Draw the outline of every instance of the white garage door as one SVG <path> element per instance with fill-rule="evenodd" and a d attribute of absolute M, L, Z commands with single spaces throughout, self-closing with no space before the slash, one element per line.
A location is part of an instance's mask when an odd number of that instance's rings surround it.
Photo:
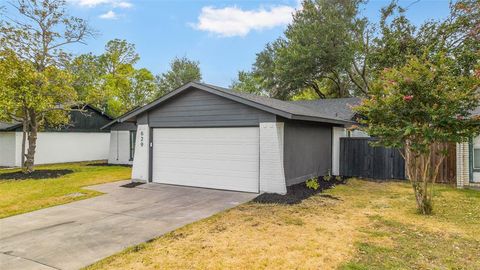
<path fill-rule="evenodd" d="M 153 130 L 153 159 L 152 178 L 153 182 L 171 184 L 251 192 L 258 192 L 259 188 L 259 129 L 252 127 L 247 128 L 165 128 Z"/>

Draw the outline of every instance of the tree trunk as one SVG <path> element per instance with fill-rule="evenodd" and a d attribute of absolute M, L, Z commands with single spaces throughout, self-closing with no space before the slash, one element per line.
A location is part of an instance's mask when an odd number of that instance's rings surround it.
<path fill-rule="evenodd" d="M 25 164 L 24 165 L 25 169 L 24 173 L 32 173 L 34 170 L 34 159 L 35 155 L 37 138 L 38 134 L 38 123 L 36 117 L 36 115 L 34 111 L 30 111 L 29 114 L 30 124 L 29 122 L 28 141 L 28 148 L 26 156 Z"/>
<path fill-rule="evenodd" d="M 433 185 L 438 175 L 439 168 L 445 157 L 443 152 L 440 159 L 432 159 L 432 151 L 437 151 L 434 143 L 429 148 L 427 152 L 423 153 L 414 153 L 407 143 L 404 156 L 407 170 L 407 175 L 412 185 L 415 195 L 418 212 L 425 215 L 430 215 L 433 211 Z"/>
<path fill-rule="evenodd" d="M 26 143 L 27 129 L 28 131 L 27 124 L 27 120 L 24 118 L 22 126 L 22 138 L 21 155 L 21 165 L 22 171 L 26 172 L 25 165 L 25 155 Z"/>

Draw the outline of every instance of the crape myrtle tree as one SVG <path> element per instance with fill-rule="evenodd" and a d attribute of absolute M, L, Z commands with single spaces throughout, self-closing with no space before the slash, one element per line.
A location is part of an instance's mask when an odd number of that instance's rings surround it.
<path fill-rule="evenodd" d="M 432 184 L 435 180 L 446 153 L 441 147 L 447 143 L 464 141 L 479 133 L 479 119 L 470 117 L 470 112 L 479 105 L 480 55 L 480 0 L 461 0 L 451 4 L 449 17 L 442 21 L 431 21 L 424 24 L 417 30 L 408 22 L 395 2 L 383 10 L 382 26 L 382 38 L 377 38 L 370 57 L 380 71 L 370 90 L 368 98 L 355 110 L 363 117 L 360 121 L 368 134 L 379 139 L 377 144 L 390 147 L 399 147 L 405 149 L 403 153 L 406 163 L 407 176 L 412 183 L 419 212 L 425 214 L 430 214 L 433 208 L 432 201 Z M 394 13 L 396 8 L 399 12 L 388 27 L 385 19 Z M 431 160 L 431 156 L 438 154 L 441 158 Z"/>
<path fill-rule="evenodd" d="M 33 172 L 34 159 L 36 150 L 37 132 L 47 122 L 51 123 L 66 122 L 72 106 L 79 105 L 75 91 L 70 87 L 71 79 L 67 72 L 62 70 L 71 56 L 63 49 L 70 44 L 77 43 L 83 43 L 92 33 L 86 22 L 80 18 L 68 16 L 65 9 L 67 3 L 62 0 L 46 0 L 42 1 L 30 0 L 19 0 L 9 3 L 10 12 L 5 12 L 0 19 L 0 48 L 2 52 L 1 61 L 4 71 L 8 77 L 3 83 L 2 96 L 0 100 L 0 113 L 4 121 L 22 121 L 24 133 L 28 139 L 28 148 L 23 165 L 26 173 Z"/>
<path fill-rule="evenodd" d="M 480 132 L 480 122 L 478 118 L 471 117 L 470 112 L 479 105 L 480 69 L 472 70 L 470 74 L 456 74 L 454 60 L 438 55 L 435 63 L 415 57 L 410 58 L 402 67 L 384 69 L 377 81 L 372 84 L 371 91 L 369 98 L 363 100 L 362 104 L 355 108 L 356 112 L 362 115 L 360 122 L 367 133 L 378 140 L 376 144 L 384 146 L 405 149 L 402 153 L 406 162 L 406 172 L 414 190 L 418 211 L 423 214 L 431 214 L 433 209 L 433 184 L 437 176 L 441 164 L 446 154 L 446 149 L 437 146 L 443 143 L 462 142 Z M 433 154 L 438 154 L 442 158 L 431 160 Z"/>

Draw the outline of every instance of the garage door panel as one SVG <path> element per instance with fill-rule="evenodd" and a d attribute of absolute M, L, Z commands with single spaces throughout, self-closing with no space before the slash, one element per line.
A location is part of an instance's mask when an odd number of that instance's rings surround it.
<path fill-rule="evenodd" d="M 172 144 L 168 146 L 167 145 L 155 144 L 154 145 L 158 151 L 162 151 L 164 153 L 175 154 L 173 155 L 188 154 L 194 155 L 196 154 L 205 155 L 210 153 L 213 154 L 221 154 L 241 156 L 250 156 L 255 154 L 259 151 L 258 146 L 246 144 L 237 146 L 233 145 L 224 145 L 220 146 L 216 145 L 204 145 L 200 146 L 196 145 L 188 145 L 175 146 L 176 144 Z"/>
<path fill-rule="evenodd" d="M 152 177 L 154 182 L 182 185 L 253 192 L 258 192 L 259 164 L 259 128 L 164 128 L 153 130 L 153 173 Z"/>
<path fill-rule="evenodd" d="M 212 159 L 198 160 L 174 159 L 169 160 L 167 159 L 159 159 L 159 162 L 163 162 L 162 168 L 165 172 L 172 168 L 185 168 L 184 163 L 188 163 L 188 169 L 196 169 L 200 170 L 205 169 L 211 169 L 227 173 L 230 171 L 234 171 L 238 173 L 251 171 L 252 172 L 258 173 L 258 168 L 257 170 L 258 163 L 251 161 L 245 161 L 239 160 L 235 161 L 227 160 L 216 160 Z"/>

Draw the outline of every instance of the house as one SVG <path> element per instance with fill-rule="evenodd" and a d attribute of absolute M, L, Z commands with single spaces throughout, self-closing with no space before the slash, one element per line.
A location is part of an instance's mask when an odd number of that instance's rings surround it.
<path fill-rule="evenodd" d="M 275 99 L 237 92 L 227 89 L 207 84 L 191 82 L 142 107 L 134 110 L 113 121 L 103 128 L 112 128 L 111 145 L 135 140 L 132 178 L 136 181 L 140 181 L 250 192 L 264 192 L 285 193 L 287 186 L 302 182 L 312 177 L 338 171 L 338 151 L 339 137 L 346 135 L 345 128 L 354 123 L 349 105 L 359 101 L 352 99 L 343 99 L 329 104 L 310 102 L 286 102 Z M 128 149 L 134 147 L 127 143 L 120 152 L 110 151 L 124 158 Z M 136 133 L 131 132 L 136 124 Z"/>
<path fill-rule="evenodd" d="M 87 105 L 80 111 L 70 111 L 70 124 L 57 128 L 47 127 L 38 133 L 37 144 L 35 156 L 35 165 L 43 164 L 99 160 L 106 160 L 108 157 L 110 136 L 108 132 L 100 128 L 113 120 L 112 118 L 93 107 Z M 0 123 L 0 167 L 17 167 L 21 166 L 22 152 L 22 123 Z"/>
<path fill-rule="evenodd" d="M 480 188 L 480 135 L 469 140 L 468 142 L 457 144 L 456 151 L 456 179 L 458 188 L 467 188 L 469 187 Z M 472 112 L 472 116 L 480 117 L 480 107 Z"/>

